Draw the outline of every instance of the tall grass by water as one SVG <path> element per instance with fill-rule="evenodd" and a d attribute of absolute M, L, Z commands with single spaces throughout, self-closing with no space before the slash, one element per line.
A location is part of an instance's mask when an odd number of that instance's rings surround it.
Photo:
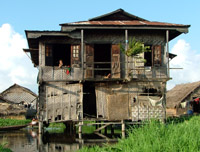
<path fill-rule="evenodd" d="M 23 120 L 9 119 L 0 119 L 0 127 L 11 126 L 19 125 L 23 125 L 27 124 L 31 122 L 31 120 L 26 119 L 28 120 Z"/>
<path fill-rule="evenodd" d="M 190 152 L 194 152 L 200 151 L 200 116 L 194 116 L 192 117 L 188 117 L 184 119 L 172 120 L 170 120 L 165 124 L 154 121 L 150 122 L 149 124 L 138 127 L 132 127 L 128 132 L 128 137 L 125 139 L 119 139 L 118 143 L 114 145 L 106 145 L 102 147 L 97 146 L 93 147 L 85 147 L 79 151 L 82 152 L 108 152 L 106 151 L 113 152 L 164 152 L 162 151 L 169 152 L 178 152 L 183 151 Z"/>

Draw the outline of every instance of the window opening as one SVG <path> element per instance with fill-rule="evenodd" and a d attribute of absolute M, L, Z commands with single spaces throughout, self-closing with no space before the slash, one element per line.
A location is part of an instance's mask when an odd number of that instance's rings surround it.
<path fill-rule="evenodd" d="M 59 60 L 62 60 L 63 64 L 63 66 L 67 66 L 70 65 L 71 57 L 70 58 L 71 52 L 70 54 L 71 50 L 70 49 L 71 45 L 67 44 L 46 44 L 45 47 L 45 65 L 48 66 L 58 66 L 59 64 Z"/>

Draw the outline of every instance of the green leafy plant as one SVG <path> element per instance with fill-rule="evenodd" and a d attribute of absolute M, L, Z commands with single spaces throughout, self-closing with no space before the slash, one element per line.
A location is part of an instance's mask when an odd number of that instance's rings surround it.
<path fill-rule="evenodd" d="M 3 140 L 0 144 L 0 152 L 12 152 L 12 150 L 8 148 L 6 148 L 6 146 L 8 143 L 6 140 L 8 139 L 3 138 Z"/>
<path fill-rule="evenodd" d="M 144 52 L 150 52 L 151 50 L 150 51 L 150 46 L 144 46 L 144 43 L 140 42 L 141 41 L 136 41 L 136 39 L 135 38 L 129 39 L 128 47 L 126 51 L 125 45 L 120 44 L 120 49 L 123 53 L 129 57 L 136 57 L 140 58 L 139 57 L 138 55 Z"/>

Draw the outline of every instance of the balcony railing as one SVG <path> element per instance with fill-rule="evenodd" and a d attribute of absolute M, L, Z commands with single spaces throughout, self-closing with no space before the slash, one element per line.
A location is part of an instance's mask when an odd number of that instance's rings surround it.
<path fill-rule="evenodd" d="M 78 68 L 78 67 L 71 68 L 71 72 L 67 72 L 67 68 L 64 67 L 62 68 L 47 66 L 40 68 L 40 79 L 43 81 L 72 81 L 89 80 L 98 81 L 107 80 L 105 81 L 112 80 L 122 80 L 128 77 L 128 78 L 137 79 L 167 79 L 169 78 L 167 72 L 168 71 L 166 67 L 157 66 L 153 67 L 139 67 L 126 69 L 129 71 L 127 73 L 125 69 L 126 68 L 120 68 L 120 76 L 118 77 L 114 77 L 112 71 L 114 69 L 110 68 L 93 68 L 89 67 L 88 69 L 86 65 L 84 69 L 84 73 L 87 71 L 85 70 L 92 70 L 92 74 L 93 73 L 89 78 L 84 74 L 84 78 L 83 76 L 83 72 L 81 67 Z M 100 75 L 96 74 L 95 76 L 96 71 L 109 71 L 111 76 L 109 77 L 108 77 L 105 75 Z M 126 72 L 128 75 L 127 77 L 125 74 Z"/>
<path fill-rule="evenodd" d="M 82 69 L 80 68 L 71 68 L 70 72 L 68 74 L 67 69 L 67 68 L 63 67 L 65 68 L 52 67 L 50 66 L 46 66 L 41 68 L 41 77 L 42 81 L 63 81 L 61 80 L 66 81 L 78 81 L 83 79 L 82 76 Z"/>

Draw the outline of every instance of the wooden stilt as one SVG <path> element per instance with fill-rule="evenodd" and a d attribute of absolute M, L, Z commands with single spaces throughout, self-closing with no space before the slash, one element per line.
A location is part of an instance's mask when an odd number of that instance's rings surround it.
<path fill-rule="evenodd" d="M 102 125 L 100 124 L 99 124 L 99 127 L 100 129 Z M 99 133 L 101 133 L 101 129 L 99 131 Z M 101 124 L 101 121 L 100 122 Z"/>
<path fill-rule="evenodd" d="M 79 127 L 78 131 L 79 135 L 79 139 L 82 139 L 82 127 L 83 123 L 81 122 L 79 122 Z"/>
<path fill-rule="evenodd" d="M 39 121 L 39 134 L 43 134 L 43 122 L 41 121 Z"/>
<path fill-rule="evenodd" d="M 107 135 L 107 127 L 105 127 L 104 132 L 105 135 Z"/>
<path fill-rule="evenodd" d="M 112 124 L 111 127 L 111 135 L 114 135 L 114 128 Z"/>
<path fill-rule="evenodd" d="M 122 125 L 121 127 L 122 131 L 122 138 L 125 138 L 125 121 L 123 120 L 121 121 Z"/>

